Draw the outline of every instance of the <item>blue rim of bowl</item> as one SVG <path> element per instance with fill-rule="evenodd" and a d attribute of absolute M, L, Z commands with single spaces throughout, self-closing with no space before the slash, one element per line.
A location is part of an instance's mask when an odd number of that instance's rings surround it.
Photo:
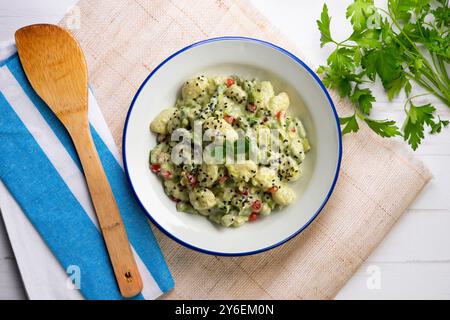
<path fill-rule="evenodd" d="M 243 256 L 255 254 L 270 250 L 283 244 L 290 240 L 299 234 L 305 229 L 314 221 L 328 201 L 335 187 L 339 175 L 342 156 L 342 140 L 340 130 L 339 118 L 333 102 L 326 88 L 318 76 L 303 61 L 293 54 L 286 50 L 276 45 L 266 41 L 254 38 L 238 36 L 225 36 L 206 39 L 187 46 L 172 54 L 159 64 L 146 78 L 140 86 L 133 98 L 125 120 L 122 141 L 122 154 L 124 167 L 127 179 L 130 185 L 134 195 L 139 205 L 149 219 L 165 234 L 172 239 L 186 247 L 199 252 L 212 255 L 223 256 Z M 324 200 L 321 205 L 307 223 L 295 232 L 286 238 L 276 243 L 266 247 L 252 251 L 244 252 L 217 252 L 197 247 L 186 242 L 178 238 L 166 230 L 154 219 L 141 202 L 135 190 L 129 175 L 126 157 L 126 137 L 129 118 L 136 100 L 140 94 L 141 91 L 147 82 L 159 69 L 173 58 L 187 50 L 202 45 L 214 42 L 227 41 L 246 41 L 261 44 L 267 46 L 280 52 L 292 59 L 306 69 L 310 75 L 314 78 L 319 85 L 326 96 L 329 102 L 335 118 L 338 135 L 338 160 L 335 175 L 331 186 Z"/>

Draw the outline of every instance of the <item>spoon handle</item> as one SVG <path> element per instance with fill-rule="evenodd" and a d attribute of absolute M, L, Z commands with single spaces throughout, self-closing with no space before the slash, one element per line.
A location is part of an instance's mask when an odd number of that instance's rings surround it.
<path fill-rule="evenodd" d="M 87 117 L 79 116 L 76 125 L 66 126 L 72 139 L 81 162 L 88 187 L 98 220 L 106 245 L 120 291 L 123 297 L 129 298 L 135 296 L 141 292 L 143 285 L 129 242 L 125 228 L 116 202 L 112 191 L 101 163 L 91 135 Z"/>

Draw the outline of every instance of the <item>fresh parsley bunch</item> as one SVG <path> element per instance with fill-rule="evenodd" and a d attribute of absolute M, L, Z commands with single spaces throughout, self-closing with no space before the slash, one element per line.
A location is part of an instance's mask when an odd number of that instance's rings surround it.
<path fill-rule="evenodd" d="M 430 104 L 414 105 L 413 98 L 429 94 L 436 96 L 450 108 L 450 81 L 447 67 L 450 62 L 450 15 L 449 0 L 388 0 L 388 10 L 374 6 L 373 0 L 355 0 L 347 9 L 346 16 L 350 21 L 354 31 L 346 40 L 339 42 L 333 39 L 330 32 L 330 18 L 326 4 L 317 23 L 321 34 L 321 46 L 331 42 L 336 48 L 327 59 L 327 65 L 319 67 L 318 73 L 323 74 L 323 81 L 326 86 L 337 90 L 341 97 L 348 97 L 355 107 L 353 115 L 340 119 L 343 134 L 359 131 L 359 122 L 364 121 L 374 132 L 384 137 L 402 136 L 415 151 L 424 137 L 424 131 L 427 126 L 432 134 L 441 132 L 442 128 L 447 126 L 449 122 L 440 118 L 436 113 L 436 108 Z M 371 120 L 370 116 L 375 98 L 367 84 L 374 83 L 378 76 L 390 100 L 404 90 L 407 97 L 405 104 L 406 120 L 400 129 L 394 120 Z M 426 93 L 411 95 L 413 81 L 424 89 Z"/>

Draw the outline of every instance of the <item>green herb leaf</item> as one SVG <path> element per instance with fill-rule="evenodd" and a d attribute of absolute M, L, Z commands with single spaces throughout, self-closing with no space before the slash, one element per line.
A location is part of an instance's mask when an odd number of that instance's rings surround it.
<path fill-rule="evenodd" d="M 321 46 L 322 48 L 325 44 L 333 41 L 331 37 L 330 28 L 330 22 L 331 18 L 329 17 L 327 5 L 325 4 L 324 4 L 321 15 L 321 19 L 316 21 L 321 35 L 320 42 L 321 40 Z"/>
<path fill-rule="evenodd" d="M 353 4 L 348 7 L 346 13 L 346 17 L 349 18 L 353 26 L 354 30 L 360 30 L 366 27 L 367 18 L 375 12 L 373 2 L 373 0 L 355 0 Z"/>
<path fill-rule="evenodd" d="M 388 0 L 388 4 L 391 11 L 398 20 L 405 21 L 409 21 L 411 18 L 411 12 L 415 12 L 417 16 L 424 8 L 428 6 L 430 0 Z"/>
<path fill-rule="evenodd" d="M 398 95 L 401 90 L 406 84 L 407 80 L 403 74 L 400 74 L 397 78 L 389 82 L 383 82 L 383 84 L 386 90 L 387 94 L 389 100 L 391 100 L 396 96 Z M 406 91 L 409 88 L 405 88 Z"/>
<path fill-rule="evenodd" d="M 440 133 L 443 127 L 447 127 L 449 125 L 449 121 L 447 120 L 441 120 L 439 116 L 438 118 L 438 122 L 435 123 L 431 125 L 432 131 L 431 129 L 430 134 L 435 134 Z"/>
<path fill-rule="evenodd" d="M 358 107 L 360 111 L 367 115 L 369 115 L 372 108 L 372 103 L 376 101 L 372 94 L 371 90 L 367 88 L 363 89 L 361 89 L 357 87 L 356 86 L 354 92 L 350 98 L 351 101 Z"/>
<path fill-rule="evenodd" d="M 370 89 L 370 84 L 374 84 L 379 77 L 386 95 L 390 101 L 403 90 L 408 98 L 413 94 L 413 84 L 420 86 L 428 94 L 434 95 L 450 108 L 450 79 L 448 69 L 450 62 L 450 11 L 449 0 L 387 0 L 387 10 L 375 7 L 373 0 L 353 0 L 346 10 L 346 17 L 350 20 L 353 30 L 351 34 L 346 40 L 339 42 L 332 39 L 330 33 L 330 19 L 327 6 L 323 7 L 321 18 L 317 23 L 321 34 L 321 45 L 330 42 L 334 43 L 335 49 L 327 59 L 327 64 L 319 67 L 318 71 L 322 74 L 324 84 L 329 88 L 336 89 L 341 97 L 348 97 L 355 108 L 355 115 L 340 119 L 343 134 L 359 131 L 358 121 L 364 121 L 375 132 L 384 138 L 402 135 L 415 151 L 424 137 L 424 128 L 429 126 L 431 134 L 439 133 L 449 125 L 449 121 L 440 119 L 431 105 L 415 106 L 408 100 L 410 104 L 405 122 L 400 131 L 393 120 L 375 120 L 368 118 L 374 107 L 375 98 Z M 361 88 L 362 83 L 365 88 Z"/>
<path fill-rule="evenodd" d="M 432 11 L 433 14 L 435 18 L 435 22 L 439 25 L 448 23 L 450 20 L 450 8 L 447 2 L 447 6 L 444 0 L 440 2 L 442 6 L 437 7 L 436 9 Z"/>
<path fill-rule="evenodd" d="M 368 29 L 364 31 L 359 30 L 355 30 L 352 34 L 349 39 L 355 42 L 362 48 L 381 48 L 380 35 L 381 34 L 380 30 L 370 29 Z"/>
<path fill-rule="evenodd" d="M 352 81 L 356 80 L 352 74 L 346 73 L 341 73 L 328 70 L 328 71 L 323 79 L 323 83 L 329 88 L 336 89 L 341 97 L 345 97 L 351 95 L 352 85 Z"/>
<path fill-rule="evenodd" d="M 354 50 L 354 60 L 355 66 L 359 66 L 361 63 L 362 55 L 361 51 L 359 47 L 356 47 Z"/>
<path fill-rule="evenodd" d="M 368 77 L 374 82 L 377 73 L 381 79 L 384 86 L 398 78 L 400 74 L 400 59 L 397 48 L 391 47 L 386 47 L 386 48 L 371 50 L 368 54 L 363 57 L 362 61 L 362 65 L 365 70 Z"/>
<path fill-rule="evenodd" d="M 356 113 L 351 116 L 342 118 L 340 117 L 339 119 L 341 127 L 343 125 L 345 126 L 343 130 L 342 131 L 342 135 L 344 135 L 351 132 L 356 132 L 359 130 L 359 126 L 356 119 Z"/>
<path fill-rule="evenodd" d="M 374 120 L 366 118 L 364 120 L 373 131 L 382 137 L 390 137 L 399 136 L 402 134 L 399 132 L 399 128 L 396 125 L 395 121 L 385 120 Z"/>
<path fill-rule="evenodd" d="M 354 60 L 354 51 L 348 48 L 346 48 L 340 47 L 342 48 L 338 48 L 332 52 L 327 61 L 333 70 L 340 72 L 347 70 L 353 70 L 355 69 Z"/>
<path fill-rule="evenodd" d="M 326 70 L 326 67 L 324 66 L 319 66 L 317 70 L 315 71 L 319 74 L 323 74 Z"/>
<path fill-rule="evenodd" d="M 413 3 L 412 5 L 413 0 L 390 0 L 388 1 L 389 9 L 390 7 L 393 14 L 398 20 L 407 21 L 410 19 L 411 15 L 410 11 L 412 8 Z"/>
<path fill-rule="evenodd" d="M 427 125 L 431 127 L 433 132 L 433 126 L 437 125 L 433 121 L 434 117 L 433 114 L 436 109 L 429 104 L 424 105 L 420 106 L 416 106 L 410 103 L 410 108 L 406 119 L 404 125 L 404 140 L 408 142 L 415 151 L 421 142 L 424 137 L 424 126 Z M 435 127 L 436 132 L 441 129 Z"/>

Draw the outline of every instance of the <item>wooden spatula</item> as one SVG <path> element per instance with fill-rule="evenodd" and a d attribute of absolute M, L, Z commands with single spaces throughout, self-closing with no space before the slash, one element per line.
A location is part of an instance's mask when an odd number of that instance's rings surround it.
<path fill-rule="evenodd" d="M 97 153 L 91 136 L 88 119 L 87 67 L 83 53 L 77 42 L 69 32 L 55 25 L 43 24 L 36 24 L 19 29 L 15 34 L 16 43 L 21 63 L 30 83 L 39 96 L 43 99 L 66 128 L 72 139 L 81 162 L 91 196 L 121 294 L 125 297 L 133 297 L 141 292 L 143 285 L 114 196 Z"/>

